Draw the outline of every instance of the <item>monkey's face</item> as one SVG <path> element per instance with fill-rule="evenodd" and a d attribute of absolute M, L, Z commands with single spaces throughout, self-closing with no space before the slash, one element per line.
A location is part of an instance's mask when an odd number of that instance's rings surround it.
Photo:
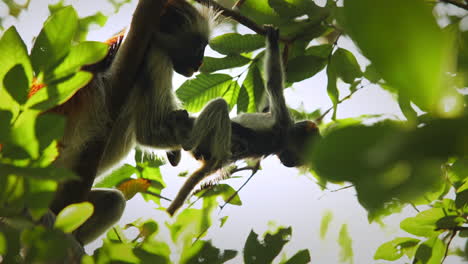
<path fill-rule="evenodd" d="M 310 147 L 314 140 L 315 140 L 320 136 L 318 128 L 314 122 L 308 121 L 303 121 L 295 124 L 288 134 L 286 140 L 286 146 L 282 152 L 278 153 L 278 156 L 283 165 L 287 167 L 296 167 L 305 165 L 307 163 L 306 158 L 307 151 L 307 147 Z"/>
<path fill-rule="evenodd" d="M 186 47 L 179 49 L 169 48 L 169 55 L 172 61 L 174 68 L 176 72 L 187 77 L 192 76 L 194 72 L 197 72 L 202 65 L 205 49 L 208 43 L 203 37 L 193 34 L 195 35 L 186 35 L 181 38 L 181 42 Z"/>

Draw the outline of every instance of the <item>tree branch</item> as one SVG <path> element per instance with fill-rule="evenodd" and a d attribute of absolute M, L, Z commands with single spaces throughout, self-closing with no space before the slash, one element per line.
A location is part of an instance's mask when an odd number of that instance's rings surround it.
<path fill-rule="evenodd" d="M 465 1 L 462 2 L 466 2 L 464 4 L 459 1 L 455 0 L 440 0 L 438 1 L 443 3 L 450 4 L 451 4 L 463 9 L 468 10 L 468 3 Z"/>

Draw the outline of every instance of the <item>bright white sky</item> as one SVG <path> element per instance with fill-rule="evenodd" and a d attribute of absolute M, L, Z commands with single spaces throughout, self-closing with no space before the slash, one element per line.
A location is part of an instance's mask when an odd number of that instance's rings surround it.
<path fill-rule="evenodd" d="M 284 252 L 290 257 L 299 250 L 309 247 L 313 263 L 339 263 L 338 234 L 342 224 L 347 224 L 349 232 L 353 240 L 354 263 L 385 263 L 372 260 L 375 251 L 379 245 L 396 237 L 410 235 L 398 230 L 399 222 L 407 216 L 414 216 L 417 212 L 407 207 L 402 214 L 389 217 L 384 220 L 385 226 L 368 223 L 366 211 L 358 204 L 353 188 L 336 192 L 322 191 L 310 175 L 300 175 L 297 169 L 290 169 L 282 166 L 276 157 L 268 157 L 262 164 L 263 170 L 257 173 L 240 194 L 243 203 L 241 207 L 229 205 L 220 213 L 219 218 L 228 215 L 229 219 L 223 228 L 213 228 L 207 237 L 213 240 L 213 244 L 220 248 L 241 250 L 251 229 L 261 235 L 268 229 L 269 223 L 274 222 L 276 226 L 293 226 L 292 241 L 286 245 Z M 390 94 L 377 87 L 370 86 L 355 94 L 352 99 L 339 106 L 338 118 L 354 117 L 364 114 L 387 114 L 401 116 L 398 106 Z M 291 107 L 304 106 L 306 110 L 312 111 L 318 108 L 327 109 L 332 105 L 326 91 L 326 73 L 321 73 L 286 90 L 286 100 Z M 22 15 L 19 21 L 9 21 L 6 23 L 14 24 L 29 46 L 33 36 L 38 34 L 47 15 L 47 4 L 54 1 L 32 1 L 30 11 Z M 161 229 L 168 218 L 164 212 L 153 210 L 156 206 L 145 202 L 138 196 L 128 202 L 124 216 L 119 223 L 123 225 L 139 218 L 152 218 L 159 222 Z M 168 187 L 162 195 L 173 198 L 185 179 L 176 176 L 181 171 L 194 171 L 199 164 L 186 154 L 179 167 L 173 168 L 168 165 L 161 168 Z M 104 28 L 91 32 L 88 40 L 104 40 L 119 31 L 129 23 L 136 1 L 132 4 L 125 5 L 118 14 L 110 18 Z M 86 0 L 67 1 L 73 4 L 81 16 L 89 15 L 99 10 L 105 12 L 113 8 L 104 1 Z M 327 209 L 334 214 L 325 240 L 321 240 L 319 236 L 320 222 Z M 356 50 L 351 41 L 342 38 L 339 43 L 340 47 L 347 48 L 357 55 Z M 236 189 L 247 179 L 248 171 L 243 178 L 225 181 Z M 178 87 L 185 79 L 180 76 L 176 76 L 173 87 Z M 459 258 L 449 257 L 445 263 L 461 263 Z M 95 242 L 86 248 L 91 251 L 101 242 Z M 363 57 L 357 56 L 361 66 L 367 63 Z M 0 2 L 0 15 L 6 11 L 5 6 Z M 242 263 L 241 258 L 236 258 L 231 264 Z M 343 186 L 328 186 L 332 190 Z M 347 95 L 347 91 L 343 89 L 342 96 Z M 208 55 L 217 56 L 209 50 Z M 131 163 L 133 153 L 127 162 Z M 217 30 L 214 35 L 221 34 Z M 237 256 L 243 256 L 240 251 Z"/>

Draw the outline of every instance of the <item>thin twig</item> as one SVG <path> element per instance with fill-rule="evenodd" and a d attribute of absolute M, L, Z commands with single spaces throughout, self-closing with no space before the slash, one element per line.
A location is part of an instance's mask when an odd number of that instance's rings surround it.
<path fill-rule="evenodd" d="M 146 191 L 143 193 L 147 194 L 152 195 L 164 200 L 171 202 L 172 200 L 163 196 L 149 191 Z"/>
<path fill-rule="evenodd" d="M 455 0 L 440 0 L 440 2 L 448 4 L 451 4 L 463 9 L 468 10 L 468 4 L 465 0 L 464 2 L 466 2 L 464 4 L 459 1 Z"/>
<path fill-rule="evenodd" d="M 446 246 L 446 250 L 445 251 L 443 260 L 440 262 L 442 263 L 444 262 L 448 255 L 450 245 L 454 237 L 456 236 L 457 232 L 458 231 L 452 231 L 449 239 Z"/>
<path fill-rule="evenodd" d="M 260 166 L 260 160 L 256 165 L 248 179 L 241 185 L 239 189 L 226 200 L 224 204 L 220 206 L 220 210 L 219 213 L 223 210 L 226 205 L 234 199 L 238 194 L 247 184 L 253 177 L 258 171 L 258 170 Z"/>

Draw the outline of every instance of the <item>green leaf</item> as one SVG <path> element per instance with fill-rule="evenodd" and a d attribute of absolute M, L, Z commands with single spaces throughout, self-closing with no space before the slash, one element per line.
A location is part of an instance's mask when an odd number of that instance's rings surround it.
<path fill-rule="evenodd" d="M 461 208 L 467 207 L 468 203 L 468 190 L 464 190 L 460 192 L 457 192 L 456 196 L 455 203 L 457 207 L 458 208 L 463 209 Z"/>
<path fill-rule="evenodd" d="M 308 3 L 311 6 L 316 6 L 312 1 L 300 0 L 287 1 L 285 0 L 268 0 L 269 4 L 275 11 L 279 15 L 286 18 L 292 19 L 306 14 L 307 13 L 307 9 L 306 8 Z"/>
<path fill-rule="evenodd" d="M 356 78 L 362 77 L 362 73 L 356 59 L 352 53 L 345 49 L 339 48 L 334 52 L 332 57 L 333 65 L 339 78 L 348 84 L 352 84 Z"/>
<path fill-rule="evenodd" d="M 66 207 L 58 214 L 55 222 L 54 227 L 59 229 L 67 233 L 71 233 L 84 223 L 93 214 L 94 208 L 92 204 L 88 202 L 84 202 L 80 203 L 72 204 Z"/>
<path fill-rule="evenodd" d="M 340 246 L 341 250 L 340 251 L 340 261 L 343 262 L 348 262 L 352 263 L 353 261 L 353 255 L 354 257 L 352 246 L 352 240 L 350 235 L 349 234 L 346 224 L 343 224 L 340 230 L 339 235 L 338 242 Z"/>
<path fill-rule="evenodd" d="M 97 25 L 101 27 L 104 26 L 107 21 L 108 17 L 103 14 L 104 13 L 98 12 L 93 15 L 84 17 L 79 19 L 78 31 L 75 35 L 74 39 L 77 41 L 82 41 L 86 40 L 86 36 L 92 25 Z"/>
<path fill-rule="evenodd" d="M 251 113 L 258 112 L 262 111 L 260 104 L 263 96 L 265 92 L 265 88 L 263 79 L 259 68 L 257 63 L 253 63 L 249 68 L 247 75 L 242 84 L 240 92 L 237 103 L 238 109 L 238 113 L 244 112 Z"/>
<path fill-rule="evenodd" d="M 420 241 L 421 240 L 413 238 L 405 237 L 399 237 L 394 239 L 379 246 L 379 247 L 374 255 L 374 259 L 377 260 L 381 259 L 382 260 L 394 261 L 400 259 L 404 253 L 408 255 L 411 259 L 417 246 Z"/>
<path fill-rule="evenodd" d="M 452 92 L 444 80 L 444 74 L 450 71 L 450 61 L 453 56 L 447 36 L 443 34 L 433 14 L 432 8 L 422 1 L 413 1 L 399 0 L 391 1 L 357 0 L 345 0 L 344 7 L 345 23 L 347 31 L 363 53 L 372 63 L 385 81 L 392 86 L 408 95 L 409 99 L 425 111 L 434 111 L 443 95 Z"/>
<path fill-rule="evenodd" d="M 177 217 L 175 222 L 171 225 L 168 226 L 169 228 L 172 240 L 177 243 L 182 242 L 183 245 L 188 247 L 192 246 L 192 242 L 193 237 L 201 236 L 199 234 L 204 234 L 207 229 L 212 225 L 211 215 L 216 205 L 214 203 L 212 206 L 206 207 L 200 210 L 191 208 L 183 210 Z"/>
<path fill-rule="evenodd" d="M 180 263 L 187 264 L 200 264 L 204 263 L 215 264 L 219 264 L 223 263 L 232 259 L 237 255 L 237 251 L 231 250 L 225 250 L 221 251 L 221 250 L 213 246 L 210 241 L 204 241 L 198 240 L 190 247 L 186 248 L 182 254 Z"/>
<path fill-rule="evenodd" d="M 283 18 L 276 13 L 269 5 L 269 0 L 257 0 L 255 1 L 244 1 L 242 5 L 239 6 L 239 10 L 241 14 L 252 19 L 255 22 L 260 25 L 267 24 L 278 24 L 284 21 L 290 19 Z"/>
<path fill-rule="evenodd" d="M 81 71 L 66 78 L 57 83 L 51 84 L 48 86 L 41 89 L 29 99 L 26 106 L 36 110 L 44 111 L 61 104 L 65 102 L 73 96 L 79 89 L 83 87 L 90 82 L 93 76 L 91 73 L 87 72 Z"/>
<path fill-rule="evenodd" d="M 185 82 L 177 89 L 176 93 L 179 99 L 184 103 L 184 107 L 189 111 L 193 112 L 197 112 L 201 110 L 206 104 L 209 100 L 225 95 L 228 91 L 232 84 L 232 77 L 228 75 L 224 74 L 199 74 L 195 79 L 191 79 Z"/>
<path fill-rule="evenodd" d="M 65 127 L 65 117 L 62 115 L 50 113 L 45 113 L 37 116 L 35 127 L 36 135 L 39 145 L 39 150 L 42 151 L 51 145 L 52 142 L 57 139 L 60 139 L 63 135 Z"/>
<path fill-rule="evenodd" d="M 29 212 L 30 212 L 33 219 L 38 220 L 46 213 L 47 213 L 49 204 L 51 203 L 53 199 L 58 185 L 55 180 L 49 180 L 37 179 L 30 177 L 27 179 L 28 185 L 28 190 L 25 195 L 25 202 Z"/>
<path fill-rule="evenodd" d="M 32 78 L 33 76 L 31 63 L 30 63 L 26 46 L 14 27 L 10 27 L 7 31 L 4 32 L 2 37 L 0 40 L 0 62 L 0 99 L 1 97 L 0 109 L 9 110 L 15 116 L 18 114 L 19 110 L 18 104 L 3 87 L 5 75 L 14 67 L 21 67 L 27 80 L 28 84 L 32 82 Z M 18 94 L 21 101 L 23 91 L 20 89 L 19 91 L 12 94 Z M 8 90 L 15 90 L 20 88 L 13 87 Z"/>
<path fill-rule="evenodd" d="M 244 263 L 248 264 L 255 263 L 271 263 L 275 257 L 279 254 L 285 244 L 289 242 L 291 237 L 292 229 L 291 227 L 287 228 L 280 228 L 276 233 L 272 234 L 267 233 L 262 241 L 258 241 L 258 236 L 255 232 L 251 231 L 248 237 L 244 247 Z"/>
<path fill-rule="evenodd" d="M 329 44 L 321 44 L 323 45 L 312 46 L 306 49 L 305 54 L 306 55 L 314 56 L 317 57 L 325 59 L 328 59 L 333 49 L 333 45 Z"/>
<path fill-rule="evenodd" d="M 441 219 L 447 216 L 447 212 L 441 208 L 433 208 L 428 210 L 421 212 L 417 215 L 415 217 L 411 217 L 407 218 L 400 223 L 400 228 L 411 234 L 424 237 L 429 237 L 437 235 L 443 231 L 437 229 L 437 222 Z"/>
<path fill-rule="evenodd" d="M 228 33 L 216 37 L 211 40 L 209 46 L 214 50 L 222 54 L 228 55 L 233 54 L 247 53 L 256 50 L 265 46 L 265 40 L 263 36 L 256 34 L 247 34 L 243 35 L 236 33 Z"/>
<path fill-rule="evenodd" d="M 320 227 L 320 237 L 323 241 L 324 240 L 330 224 L 332 220 L 333 216 L 333 213 L 330 211 L 328 210 L 323 214 Z"/>
<path fill-rule="evenodd" d="M 27 152 L 31 158 L 36 159 L 39 157 L 39 143 L 36 138 L 35 131 L 36 120 L 38 113 L 37 111 L 25 111 L 20 115 L 13 125 L 11 129 L 10 138 L 9 142 L 10 142 L 21 148 Z"/>
<path fill-rule="evenodd" d="M 93 42 L 89 41 L 87 42 L 82 42 L 77 45 L 71 47 L 70 51 L 62 63 L 61 63 L 45 76 L 45 83 L 49 83 L 54 80 L 60 79 L 76 73 L 82 66 L 92 64 L 97 62 L 103 59 L 107 55 L 108 49 L 108 45 L 104 43 L 98 42 Z"/>
<path fill-rule="evenodd" d="M 373 64 L 368 64 L 366 68 L 364 73 L 364 77 L 368 80 L 373 83 L 377 83 L 382 79 L 377 70 Z"/>
<path fill-rule="evenodd" d="M 323 70 L 327 63 L 327 60 L 323 58 L 310 55 L 303 56 L 299 56 L 292 59 L 288 61 L 286 73 L 286 82 L 298 82 L 304 80 L 313 76 L 322 70 Z"/>
<path fill-rule="evenodd" d="M 31 52 L 31 58 L 33 67 L 36 74 L 43 72 L 47 72 L 60 62 L 68 53 L 74 36 L 78 26 L 78 19 L 76 11 L 70 6 L 62 9 L 53 14 L 44 24 L 43 28 L 35 42 Z"/>
<path fill-rule="evenodd" d="M 120 167 L 114 170 L 109 174 L 101 177 L 98 177 L 95 181 L 93 187 L 98 188 L 109 188 L 117 186 L 120 183 L 125 180 L 130 178 L 133 175 L 139 171 L 134 167 L 128 164 L 125 164 Z"/>
<path fill-rule="evenodd" d="M 444 258 L 446 248 L 444 243 L 437 237 L 433 237 L 419 245 L 416 251 L 415 258 L 413 263 L 418 264 L 440 264 Z"/>
<path fill-rule="evenodd" d="M 309 250 L 305 249 L 298 252 L 292 257 L 288 260 L 284 262 L 280 263 L 283 264 L 305 264 L 310 263 L 311 259 L 310 255 Z"/>
<path fill-rule="evenodd" d="M 203 64 L 201 68 L 200 67 L 200 72 L 205 73 L 209 73 L 225 69 L 231 69 L 237 67 L 239 67 L 245 65 L 251 61 L 250 59 L 240 55 L 229 55 L 227 56 L 222 58 L 204 57 Z"/>
<path fill-rule="evenodd" d="M 411 103 L 407 97 L 400 93 L 398 97 L 398 102 L 400 109 L 408 121 L 412 121 L 413 122 L 417 120 L 417 114 L 416 112 L 411 105 Z"/>

